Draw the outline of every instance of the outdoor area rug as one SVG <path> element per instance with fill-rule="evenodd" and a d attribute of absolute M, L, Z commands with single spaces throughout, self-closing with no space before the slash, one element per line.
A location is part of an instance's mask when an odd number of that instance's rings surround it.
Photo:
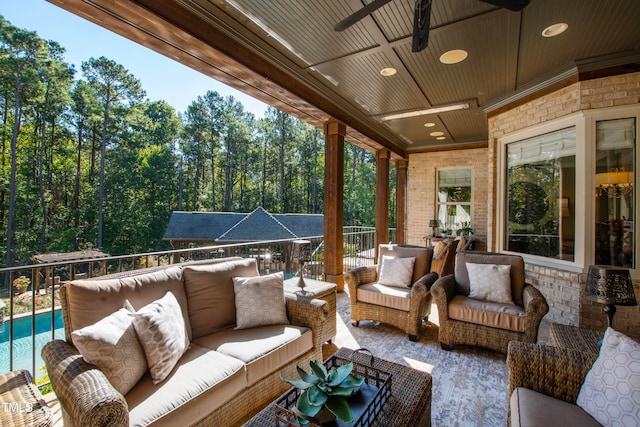
<path fill-rule="evenodd" d="M 508 372 L 505 360 L 506 356 L 498 352 L 467 346 L 457 346 L 451 351 L 443 351 L 438 343 L 437 308 L 433 305 L 428 325 L 424 325 L 419 342 L 410 342 L 405 332 L 390 326 L 362 320 L 359 327 L 352 327 L 349 316 L 350 311 L 348 290 L 337 295 L 337 336 L 331 345 L 325 345 L 324 353 L 328 356 L 339 347 L 354 349 L 363 347 L 368 349 L 377 357 L 429 372 L 433 378 L 432 395 L 432 426 L 437 427 L 481 426 L 486 427 L 506 425 L 508 405 Z"/>

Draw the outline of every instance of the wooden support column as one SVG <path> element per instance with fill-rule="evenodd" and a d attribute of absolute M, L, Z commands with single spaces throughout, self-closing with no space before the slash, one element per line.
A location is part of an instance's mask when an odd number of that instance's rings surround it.
<path fill-rule="evenodd" d="M 389 206 L 389 187 L 390 155 L 390 151 L 386 149 L 382 149 L 377 152 L 376 161 L 376 215 L 375 219 L 376 237 L 376 260 L 377 258 L 379 244 L 384 244 L 389 242 L 389 222 L 388 218 Z"/>
<path fill-rule="evenodd" d="M 406 201 L 407 179 L 407 171 L 408 161 L 404 159 L 396 161 L 396 237 L 395 242 L 399 244 L 407 244 L 406 233 L 407 228 L 406 223 Z"/>
<path fill-rule="evenodd" d="M 344 140 L 346 133 L 346 125 L 334 119 L 330 119 L 324 124 L 325 146 L 324 208 L 324 280 L 336 284 L 338 293 L 344 291 L 343 264 L 343 234 L 344 214 L 343 209 L 344 201 L 343 197 L 344 189 Z"/>

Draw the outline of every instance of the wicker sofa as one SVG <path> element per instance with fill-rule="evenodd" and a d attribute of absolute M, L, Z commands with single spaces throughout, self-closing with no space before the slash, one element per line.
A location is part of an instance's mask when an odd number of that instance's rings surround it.
<path fill-rule="evenodd" d="M 308 361 L 322 358 L 322 324 L 328 312 L 327 302 L 316 299 L 298 299 L 282 294 L 289 324 L 273 325 L 236 329 L 233 277 L 258 277 L 255 259 L 232 259 L 214 264 L 174 266 L 131 276 L 98 280 L 76 280 L 62 285 L 60 294 L 65 328 L 66 340 L 55 340 L 47 344 L 42 352 L 53 388 L 60 402 L 65 426 L 192 425 L 217 425 L 232 426 L 241 424 L 289 387 L 280 378 L 295 375 L 295 364 L 307 365 Z M 180 306 L 189 340 L 189 346 L 165 380 L 155 385 L 148 370 L 125 396 L 116 390 L 103 371 L 86 362 L 75 345 L 73 332 L 94 324 L 122 308 L 127 300 L 136 311 L 166 295 L 171 291 Z"/>
<path fill-rule="evenodd" d="M 510 419 L 509 425 L 513 427 L 538 425 L 545 426 L 574 426 L 587 427 L 600 425 L 576 403 L 581 388 L 587 374 L 598 356 L 597 353 L 587 352 L 552 346 L 512 341 L 508 346 L 507 361 L 509 372 Z"/>

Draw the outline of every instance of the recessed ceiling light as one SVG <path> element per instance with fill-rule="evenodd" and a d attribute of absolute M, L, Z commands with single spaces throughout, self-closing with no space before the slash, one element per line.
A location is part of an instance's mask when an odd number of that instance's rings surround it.
<path fill-rule="evenodd" d="M 444 140 L 447 138 L 444 136 L 440 136 L 435 139 L 439 140 Z"/>
<path fill-rule="evenodd" d="M 395 68 L 391 67 L 387 67 L 380 70 L 380 74 L 383 76 L 387 77 L 395 75 L 397 71 Z"/>
<path fill-rule="evenodd" d="M 380 118 L 383 121 L 414 117 L 424 115 L 436 114 L 440 113 L 464 109 L 470 109 L 470 103 L 461 103 L 459 104 L 455 104 L 447 105 L 425 109 L 421 110 L 411 111 L 384 116 Z"/>
<path fill-rule="evenodd" d="M 467 51 L 460 49 L 454 49 L 443 53 L 440 57 L 440 61 L 444 64 L 455 64 L 460 62 L 466 59 L 468 55 Z"/>
<path fill-rule="evenodd" d="M 425 123 L 424 126 L 428 128 L 436 126 L 436 124 L 432 122 L 427 122 L 429 123 Z"/>
<path fill-rule="evenodd" d="M 568 29 L 568 24 L 566 23 L 557 23 L 549 26 L 542 31 L 542 36 L 547 38 L 556 36 L 562 33 Z"/>
<path fill-rule="evenodd" d="M 436 132 L 432 132 L 431 131 L 430 136 L 438 137 L 444 135 L 444 132 L 438 131 L 434 131 Z"/>

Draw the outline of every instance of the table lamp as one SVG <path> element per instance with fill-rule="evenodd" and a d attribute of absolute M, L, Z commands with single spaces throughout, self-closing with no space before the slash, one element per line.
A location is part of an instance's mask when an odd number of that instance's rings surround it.
<path fill-rule="evenodd" d="M 311 242 L 307 240 L 296 240 L 292 242 L 292 262 L 300 265 L 299 273 L 299 277 L 298 286 L 304 291 L 305 284 L 303 279 L 304 271 L 304 263 L 311 261 Z"/>
<path fill-rule="evenodd" d="M 607 314 L 608 320 L 608 326 L 612 327 L 613 321 L 613 317 L 616 311 L 616 305 L 629 306 L 633 306 L 637 305 L 632 280 L 628 269 L 605 266 L 594 265 L 589 267 L 586 284 L 585 297 L 592 301 L 603 304 L 603 311 Z"/>

